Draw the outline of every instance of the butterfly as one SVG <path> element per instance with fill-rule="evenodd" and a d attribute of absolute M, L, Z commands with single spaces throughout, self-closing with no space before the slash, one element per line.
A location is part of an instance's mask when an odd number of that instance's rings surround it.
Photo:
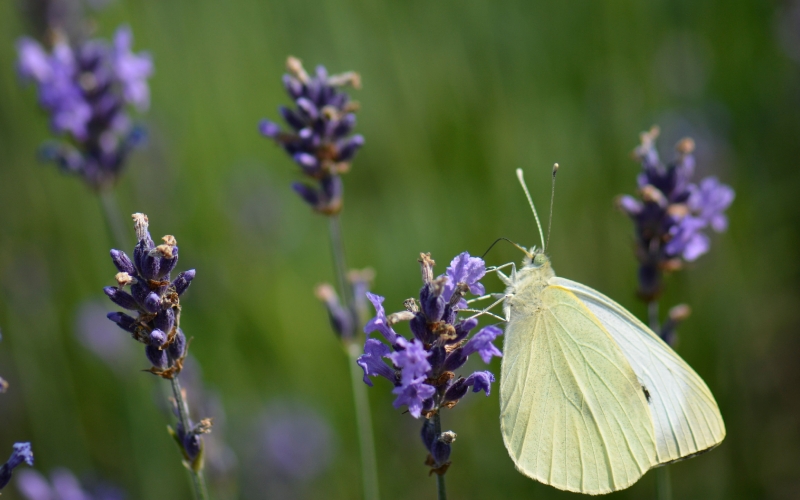
<path fill-rule="evenodd" d="M 541 249 L 529 249 L 520 270 L 513 268 L 509 276 L 496 272 L 507 287 L 503 305 L 507 321 L 500 381 L 501 427 L 504 443 L 519 472 L 558 489 L 589 494 L 603 494 L 629 487 L 652 468 L 691 457 L 717 446 L 725 436 L 725 427 L 717 404 L 704 381 L 660 337 L 618 303 L 589 287 L 555 275 L 549 259 Z M 531 199 L 518 169 L 517 174 L 543 233 Z"/>

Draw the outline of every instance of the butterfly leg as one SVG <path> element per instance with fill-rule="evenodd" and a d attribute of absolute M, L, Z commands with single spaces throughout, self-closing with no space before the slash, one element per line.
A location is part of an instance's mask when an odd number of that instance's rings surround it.
<path fill-rule="evenodd" d="M 515 263 L 512 262 L 494 269 L 498 277 L 503 283 L 504 285 L 508 286 L 512 286 L 516 279 L 516 268 Z M 500 268 L 509 266 L 510 265 L 512 269 L 510 278 L 503 273 L 498 270 Z"/>
<path fill-rule="evenodd" d="M 507 319 L 503 317 L 487 311 L 472 309 L 461 309 L 460 312 L 464 311 L 467 312 L 472 312 L 479 313 L 479 315 L 487 315 L 503 322 L 507 322 Z"/>
<path fill-rule="evenodd" d="M 486 314 L 492 314 L 488 312 L 495 306 L 503 302 L 508 298 L 512 296 L 511 294 L 504 294 L 497 300 L 486 308 L 479 311 L 475 314 L 465 319 L 472 319 L 480 316 Z"/>

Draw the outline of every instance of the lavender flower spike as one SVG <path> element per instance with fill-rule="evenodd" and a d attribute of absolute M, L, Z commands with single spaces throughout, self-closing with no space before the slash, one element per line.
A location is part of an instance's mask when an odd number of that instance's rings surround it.
<path fill-rule="evenodd" d="M 130 333 L 134 339 L 146 345 L 145 354 L 153 366 L 150 371 L 155 374 L 168 379 L 180 372 L 186 352 L 186 338 L 179 325 L 180 313 L 180 297 L 187 289 L 195 275 L 195 270 L 184 271 L 171 281 L 171 274 L 178 261 L 178 248 L 176 238 L 171 235 L 164 236 L 162 244 L 156 245 L 149 234 L 149 221 L 145 214 L 138 213 L 132 215 L 138 241 L 131 260 L 122 250 L 111 250 L 111 257 L 119 272 L 114 276 L 118 286 L 108 286 L 103 290 L 115 304 L 136 313 L 136 318 L 121 312 L 108 313 L 108 318 Z"/>
<path fill-rule="evenodd" d="M 296 183 L 292 186 L 299 196 L 317 212 L 328 215 L 335 215 L 341 210 L 343 189 L 340 175 L 347 172 L 356 153 L 365 144 L 362 135 L 350 135 L 356 123 L 355 113 L 359 107 L 340 88 L 344 86 L 360 87 L 360 76 L 352 72 L 330 76 L 324 66 L 318 66 L 314 77 L 308 74 L 299 59 L 290 56 L 287 61 L 288 74 L 284 76 L 284 84 L 289 97 L 294 101 L 295 109 L 283 107 L 279 110 L 288 128 L 284 130 L 277 124 L 269 120 L 262 120 L 258 127 L 261 134 L 279 144 L 298 166 L 303 174 L 311 180 L 312 184 Z"/>
<path fill-rule="evenodd" d="M 12 453 L 7 462 L 0 467 L 0 491 L 10 482 L 13 470 L 24 462 L 31 466 L 33 465 L 34 459 L 30 443 L 24 442 L 14 444 Z"/>
<path fill-rule="evenodd" d="M 484 261 L 465 252 L 453 259 L 445 274 L 434 278 L 433 268 L 435 263 L 429 254 L 420 254 L 420 261 L 423 285 L 419 293 L 419 300 L 409 299 L 405 301 L 405 310 L 387 315 L 383 306 L 384 298 L 370 293 L 365 294 L 375 307 L 376 315 L 367 325 L 365 332 L 381 331 L 389 346 L 372 337 L 367 339 L 362 356 L 357 360 L 365 373 L 364 381 L 372 387 L 372 382 L 367 376 L 381 375 L 393 383 L 394 408 L 405 406 L 414 418 L 425 417 L 421 437 L 430 454 L 427 462 L 438 475 L 444 474 L 449 466 L 450 446 L 455 438 L 455 433 L 437 431 L 441 409 L 453 408 L 472 386 L 474 392 L 484 391 L 488 396 L 494 377 L 489 371 L 479 371 L 462 378 L 454 372 L 464 365 L 471 354 L 478 353 L 487 364 L 493 357 L 503 355 L 492 343 L 503 331 L 494 326 L 487 326 L 468 339 L 470 332 L 479 324 L 475 318 L 460 319 L 457 312 L 466 305 L 464 298 L 465 293 L 484 294 L 484 287 L 479 281 L 486 273 Z M 407 320 L 414 338 L 410 339 L 396 333 L 390 325 Z M 392 369 L 382 359 L 391 360 Z"/>
<path fill-rule="evenodd" d="M 631 196 L 622 196 L 617 199 L 617 206 L 633 220 L 636 232 L 636 255 L 639 262 L 639 296 L 647 301 L 655 300 L 662 292 L 662 276 L 664 272 L 678 270 L 687 262 L 694 261 L 710 249 L 711 242 L 706 231 L 709 226 L 718 233 L 727 229 L 727 219 L 724 213 L 735 197 L 734 191 L 713 177 L 707 177 L 695 185 L 692 178 L 695 170 L 694 141 L 688 138 L 682 139 L 676 146 L 676 157 L 666 165 L 661 163 L 655 144 L 659 131 L 655 126 L 648 132 L 641 133 L 641 145 L 635 149 L 634 156 L 641 162 L 642 170 L 637 179 L 639 190 L 638 199 Z"/>
<path fill-rule="evenodd" d="M 56 135 L 66 136 L 66 140 L 49 143 L 42 147 L 42 157 L 55 163 L 65 171 L 79 175 L 92 189 L 103 190 L 112 186 L 119 175 L 130 151 L 140 143 L 143 137 L 142 129 L 133 125 L 127 111 L 128 106 L 144 112 L 149 105 L 149 88 L 146 80 L 153 74 L 152 60 L 148 54 L 131 52 L 132 36 L 130 28 L 123 26 L 116 31 L 113 45 L 103 40 L 81 41 L 73 45 L 61 35 L 56 35 L 51 54 L 33 39 L 23 37 L 17 41 L 18 73 L 23 81 L 33 83 L 38 87 L 39 104 L 50 116 L 51 128 Z"/>
<path fill-rule="evenodd" d="M 143 344 L 146 357 L 152 366 L 148 371 L 171 382 L 178 423 L 175 430 L 169 429 L 180 446 L 186 463 L 192 474 L 196 491 L 200 496 L 205 487 L 200 471 L 203 466 L 203 442 L 201 436 L 211 431 L 211 421 L 205 418 L 195 425 L 191 420 L 183 391 L 178 380 L 187 352 L 188 342 L 180 326 L 181 296 L 185 293 L 195 276 L 195 270 L 184 271 L 172 279 L 172 274 L 177 264 L 179 253 L 176 238 L 171 235 L 163 236 L 163 244 L 156 245 L 150 234 L 148 216 L 136 212 L 132 217 L 138 242 L 133 251 L 132 258 L 120 250 L 111 250 L 112 261 L 119 272 L 114 276 L 118 286 L 108 286 L 103 290 L 114 303 L 133 312 L 136 317 L 120 312 L 109 313 L 108 318 L 130 334 L 133 339 Z"/>

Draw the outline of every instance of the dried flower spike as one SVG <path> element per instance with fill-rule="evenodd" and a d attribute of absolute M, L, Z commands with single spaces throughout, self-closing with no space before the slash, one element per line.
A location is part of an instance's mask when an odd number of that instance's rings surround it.
<path fill-rule="evenodd" d="M 95 38 L 72 46 L 63 34 L 56 33 L 51 53 L 47 52 L 39 43 L 26 36 L 17 41 L 18 71 L 23 81 L 36 83 L 40 105 L 50 116 L 51 127 L 54 133 L 66 137 L 66 141 L 48 143 L 42 149 L 43 156 L 59 165 L 63 170 L 80 175 L 90 187 L 100 190 L 110 187 L 116 180 L 131 149 L 141 143 L 144 134 L 142 129 L 133 125 L 127 110 L 131 107 L 143 112 L 149 105 L 149 90 L 147 79 L 154 73 L 150 54 L 142 53 L 136 54 L 131 51 L 133 41 L 131 29 L 125 25 L 117 29 L 112 44 Z"/>
<path fill-rule="evenodd" d="M 314 76 L 309 76 L 299 59 L 290 56 L 287 61 L 288 74 L 284 75 L 284 87 L 295 104 L 295 110 L 281 106 L 279 110 L 289 129 L 285 130 L 274 122 L 264 118 L 259 125 L 260 134 L 272 139 L 284 149 L 301 169 L 302 173 L 313 180 L 313 184 L 295 182 L 292 188 L 317 212 L 329 215 L 337 214 L 342 208 L 343 185 L 340 176 L 349 170 L 351 161 L 364 143 L 363 135 L 350 135 L 356 124 L 355 112 L 358 107 L 341 88 L 345 86 L 360 88 L 360 78 L 357 73 L 350 72 L 339 75 L 329 76 L 324 66 L 318 66 Z"/>

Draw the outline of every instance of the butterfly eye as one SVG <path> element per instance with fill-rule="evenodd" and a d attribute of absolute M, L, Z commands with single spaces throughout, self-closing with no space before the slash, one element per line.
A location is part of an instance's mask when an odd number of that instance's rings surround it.
<path fill-rule="evenodd" d="M 546 263 L 547 259 L 547 257 L 542 253 L 538 253 L 540 254 L 536 254 L 533 260 L 533 264 L 535 267 L 539 267 Z"/>

